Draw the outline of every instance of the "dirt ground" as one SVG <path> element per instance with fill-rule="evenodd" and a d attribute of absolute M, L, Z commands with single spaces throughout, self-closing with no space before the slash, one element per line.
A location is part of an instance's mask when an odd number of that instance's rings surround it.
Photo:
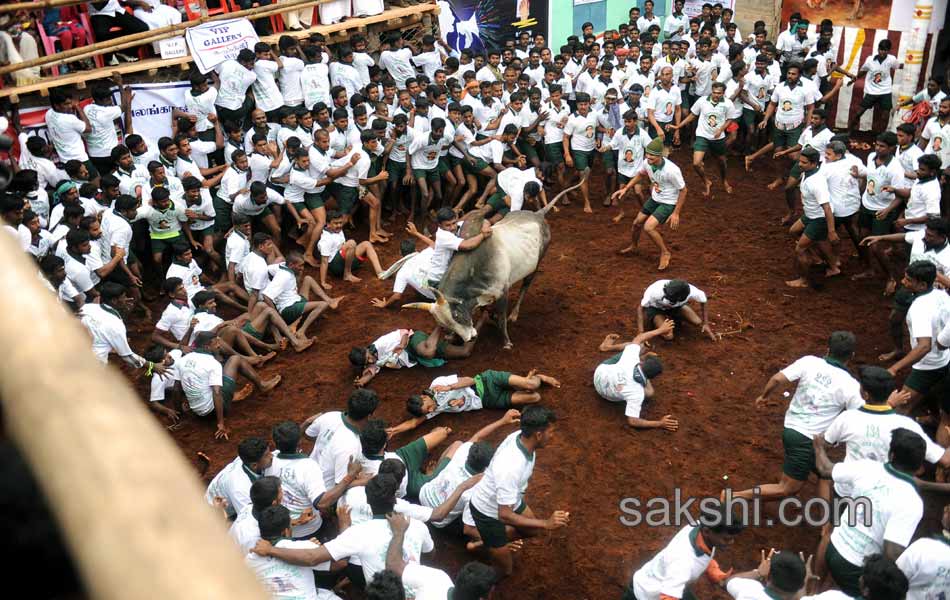
<path fill-rule="evenodd" d="M 730 175 L 737 191 L 727 197 L 715 176 L 714 199 L 705 202 L 685 149 L 671 157 L 682 167 L 690 192 L 678 231 L 663 231 L 674 253 L 671 269 L 660 275 L 656 270 L 657 252 L 644 235 L 641 256 L 629 258 L 615 254 L 626 243 L 631 216 L 621 226 L 610 223 L 615 211 L 600 207 L 605 185 L 599 169 L 592 175 L 594 215 L 584 215 L 577 203 L 549 217 L 553 240 L 517 322 L 510 327 L 514 350 L 502 351 L 499 331 L 488 325 L 472 358 L 438 368 L 383 372 L 371 385 L 383 400 L 377 415 L 393 424 L 405 418 L 405 398 L 427 386 L 433 377 L 448 374 L 473 375 L 488 367 L 522 373 L 534 367 L 563 381 L 560 389 L 543 388 L 543 402 L 559 414 L 557 441 L 540 451 L 526 500 L 541 517 L 556 509 L 570 510 L 572 521 L 568 528 L 526 542 L 513 576 L 499 587 L 496 598 L 565 600 L 618 598 L 633 572 L 668 542 L 678 528 L 621 525 L 619 504 L 623 498 L 672 497 L 676 488 L 687 496 L 717 495 L 727 483 L 739 488 L 778 480 L 782 457 L 780 435 L 786 401 L 778 396 L 771 406 L 757 411 L 752 403 L 769 376 L 805 353 L 824 354 L 829 333 L 839 328 L 856 332 L 859 343 L 855 364 L 876 363 L 876 356 L 887 349 L 885 322 L 890 303 L 881 294 L 883 282 L 852 282 L 856 259 L 845 265 L 845 276 L 827 282 L 821 290 L 791 290 L 782 282 L 792 277 L 792 241 L 779 223 L 785 207 L 781 197 L 764 187 L 777 168 L 768 160 L 759 161 L 757 174 L 744 173 L 733 158 Z M 235 457 L 237 441 L 249 435 L 268 437 L 270 426 L 283 419 L 301 421 L 311 414 L 342 408 L 356 374 L 345 357 L 348 351 L 398 327 L 432 328 L 432 317 L 420 311 L 381 310 L 371 307 L 370 298 L 390 293 L 392 283 L 375 280 L 363 269 L 363 282 L 348 285 L 335 280 L 332 292 L 348 295 L 339 310 L 316 322 L 317 345 L 302 354 L 285 353 L 266 366 L 264 374 L 282 373 L 284 383 L 267 397 L 254 396 L 237 406 L 229 420 L 231 441 L 213 441 L 214 422 L 191 419 L 173 435 L 189 460 L 200 449 L 213 459 L 209 476 Z M 716 331 L 734 331 L 741 317 L 754 327 L 714 343 L 688 327 L 673 341 L 655 345 L 666 371 L 655 382 L 657 397 L 643 408 L 646 419 L 673 414 L 681 422 L 679 432 L 644 431 L 632 433 L 625 427 L 622 407 L 599 399 L 592 387 L 592 372 L 607 355 L 596 350 L 606 333 L 617 333 L 629 339 L 635 334 L 637 303 L 647 285 L 662 277 L 684 278 L 708 293 L 711 320 Z M 745 532 L 734 547 L 716 552 L 721 565 L 744 570 L 756 566 L 760 548 L 776 547 L 811 553 L 818 542 L 814 528 L 763 527 Z M 451 440 L 464 440 L 500 414 L 487 411 L 443 416 L 416 431 L 420 436 L 437 424 L 452 427 Z M 471 558 L 458 541 L 436 535 L 436 550 L 426 561 L 453 573 Z M 399 236 L 381 250 L 386 265 L 397 256 Z M 936 523 L 937 506 L 931 498 L 925 522 Z M 412 434 L 393 439 L 391 449 L 412 441 Z M 811 483 L 801 493 L 806 500 L 815 492 Z"/>

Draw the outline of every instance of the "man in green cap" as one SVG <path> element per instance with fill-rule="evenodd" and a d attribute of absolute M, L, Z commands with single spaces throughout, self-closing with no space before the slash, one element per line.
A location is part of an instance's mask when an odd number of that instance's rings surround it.
<path fill-rule="evenodd" d="M 619 252 L 623 254 L 637 254 L 641 230 L 645 232 L 660 250 L 660 258 L 658 270 L 662 271 L 668 268 L 672 255 L 658 230 L 660 225 L 668 221 L 672 230 L 679 226 L 680 214 L 686 198 L 687 188 L 680 169 L 669 159 L 663 157 L 664 137 L 656 137 L 645 147 L 646 163 L 638 173 L 619 190 L 612 195 L 612 200 L 620 200 L 641 181 L 646 180 L 650 181 L 652 192 L 651 197 L 644 205 L 634 222 L 631 234 L 631 244 Z"/>

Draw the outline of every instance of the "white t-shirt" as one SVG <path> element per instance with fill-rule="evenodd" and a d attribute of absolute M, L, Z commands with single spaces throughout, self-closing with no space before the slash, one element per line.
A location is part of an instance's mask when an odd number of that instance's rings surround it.
<path fill-rule="evenodd" d="M 592 151 L 595 146 L 595 136 L 597 124 L 597 117 L 594 111 L 590 110 L 586 116 L 575 113 L 570 116 L 564 128 L 564 136 L 570 136 L 570 148 L 573 150 L 584 151 Z"/>
<path fill-rule="evenodd" d="M 275 61 L 258 59 L 255 63 L 253 70 L 257 77 L 252 86 L 253 93 L 257 108 L 269 112 L 281 108 L 284 104 L 284 99 L 276 82 L 276 77 L 279 69 Z"/>
<path fill-rule="evenodd" d="M 941 160 L 941 168 L 947 168 L 950 164 L 950 120 L 946 124 L 942 124 L 937 116 L 933 116 L 927 123 L 921 132 L 921 138 L 928 141 L 926 148 L 922 152 L 925 154 L 936 154 Z"/>
<path fill-rule="evenodd" d="M 323 449 L 335 433 L 337 429 L 344 426 L 341 411 L 329 411 L 322 414 L 318 417 L 306 428 L 305 433 L 308 437 L 314 440 L 314 444 L 310 456 L 313 461 L 318 462 Z"/>
<path fill-rule="evenodd" d="M 751 69 L 744 77 L 744 87 L 751 102 L 747 102 L 743 101 L 744 105 L 753 110 L 757 107 L 764 111 L 766 108 L 772 93 L 778 83 L 768 71 L 761 75 Z"/>
<path fill-rule="evenodd" d="M 899 64 L 897 58 L 892 55 L 887 55 L 883 61 L 879 60 L 876 53 L 866 59 L 860 70 L 868 72 L 865 83 L 864 91 L 866 95 L 877 95 L 892 94 L 892 83 L 891 70 L 896 69 Z"/>
<path fill-rule="evenodd" d="M 594 387 L 598 394 L 605 399 L 614 402 L 625 402 L 625 417 L 639 418 L 645 394 L 644 383 L 637 381 L 635 373 L 639 372 L 641 379 L 645 381 L 639 368 L 641 347 L 636 344 L 629 344 L 616 356 L 600 364 L 594 372 Z"/>
<path fill-rule="evenodd" d="M 274 270 L 272 279 L 262 291 L 263 296 L 271 299 L 274 303 L 278 311 L 282 311 L 298 302 L 304 300 L 298 291 L 297 280 L 297 275 L 287 265 L 282 265 Z"/>
<path fill-rule="evenodd" d="M 830 194 L 826 178 L 819 168 L 812 173 L 802 173 L 802 178 L 799 187 L 801 195 L 803 211 L 805 216 L 810 219 L 821 219 L 826 217 L 822 206 L 830 203 Z"/>
<path fill-rule="evenodd" d="M 253 515 L 253 505 L 249 504 L 241 509 L 228 531 L 229 535 L 235 542 L 241 550 L 242 554 L 247 554 L 256 545 L 257 541 L 261 539 L 259 525 L 257 520 Z"/>
<path fill-rule="evenodd" d="M 406 588 L 415 590 L 415 600 L 446 600 L 449 596 L 449 592 L 455 587 L 451 579 L 443 570 L 421 565 L 417 563 L 410 563 L 405 566 L 402 576 L 403 583 Z"/>
<path fill-rule="evenodd" d="M 340 250 L 346 241 L 343 231 L 334 232 L 324 229 L 318 244 L 318 249 L 322 257 L 332 260 Z"/>
<path fill-rule="evenodd" d="M 422 505 L 431 509 L 437 508 L 443 504 L 461 484 L 474 475 L 467 469 L 466 465 L 473 442 L 465 442 L 455 451 L 448 465 L 433 479 L 423 485 L 419 492 L 419 500 Z M 464 492 L 456 505 L 443 520 L 431 524 L 439 528 L 448 526 L 460 516 L 471 498 L 472 488 Z"/>
<path fill-rule="evenodd" d="M 407 287 L 411 286 L 422 295 L 430 299 L 435 299 L 435 295 L 428 286 L 428 272 L 434 250 L 430 247 L 428 247 L 414 256 L 401 267 L 396 275 L 393 287 L 393 292 L 401 294 L 404 293 Z"/>
<path fill-rule="evenodd" d="M 640 172 L 647 175 L 652 185 L 652 198 L 656 203 L 671 205 L 676 205 L 681 191 L 686 187 L 680 168 L 669 159 L 663 159 L 662 165 L 657 169 L 645 162 Z"/>
<path fill-rule="evenodd" d="M 896 189 L 905 188 L 904 177 L 904 170 L 900 162 L 896 157 L 892 156 L 888 162 L 878 165 L 876 160 L 877 154 L 873 153 L 868 156 L 866 167 L 859 169 L 859 173 L 867 178 L 865 189 L 862 199 L 862 205 L 869 210 L 878 211 L 888 207 L 894 199 L 894 193 L 881 191 L 883 187 L 890 186 Z"/>
<path fill-rule="evenodd" d="M 933 442 L 914 419 L 897 413 L 894 409 L 886 405 L 865 405 L 860 408 L 847 410 L 838 415 L 822 436 L 831 444 L 846 443 L 846 452 L 845 461 L 864 460 L 872 460 L 883 463 L 887 462 L 890 450 L 891 434 L 895 429 L 902 428 L 908 429 L 919 435 L 925 441 L 926 447 L 925 459 L 932 464 L 938 462 L 944 454 L 944 448 Z M 850 491 L 839 495 L 850 496 Z"/>
<path fill-rule="evenodd" d="M 268 592 L 270 597 L 276 600 L 324 600 L 338 597 L 330 591 L 316 588 L 313 571 L 329 571 L 329 561 L 314 567 L 296 566 L 273 557 L 265 557 L 249 552 L 245 557 L 245 562 Z M 297 541 L 282 539 L 274 545 L 279 548 L 298 549 L 313 549 L 319 547 L 314 542 L 303 540 Z"/>
<path fill-rule="evenodd" d="M 922 260 L 928 261 L 934 264 L 939 274 L 950 275 L 950 243 L 936 248 L 927 248 L 924 241 L 925 229 L 915 230 L 905 234 L 905 242 L 911 244 L 910 257 L 908 264 Z"/>
<path fill-rule="evenodd" d="M 61 113 L 51 109 L 46 112 L 45 120 L 49 137 L 61 161 L 65 162 L 73 159 L 85 162 L 89 158 L 84 145 L 82 137 L 85 131 L 85 123 L 74 114 L 70 113 Z"/>
<path fill-rule="evenodd" d="M 700 528 L 687 525 L 676 534 L 667 546 L 642 567 L 634 573 L 632 583 L 633 592 L 638 600 L 660 600 L 661 594 L 675 598 L 682 598 L 687 585 L 697 580 L 706 571 L 712 557 L 699 550 L 695 543 Z"/>
<path fill-rule="evenodd" d="M 194 313 L 191 307 L 186 303 L 179 303 L 176 301 L 171 301 L 166 307 L 156 325 L 157 329 L 171 333 L 175 340 L 181 342 L 190 325 L 191 319 Z"/>
<path fill-rule="evenodd" d="M 641 102 L 646 101 L 647 107 L 654 111 L 654 119 L 660 124 L 665 124 L 672 123 L 675 115 L 675 107 L 682 105 L 681 91 L 677 85 L 671 85 L 669 90 L 665 89 L 662 85 L 656 84 L 652 89 L 648 97 L 645 95 Z"/>
<path fill-rule="evenodd" d="M 329 80 L 329 68 L 327 64 L 319 63 L 305 65 L 301 74 L 300 79 L 304 100 L 304 104 L 307 108 L 312 110 L 317 103 L 322 102 L 329 105 L 331 102 L 329 91 L 331 87 Z"/>
<path fill-rule="evenodd" d="M 629 178 L 633 178 L 643 167 L 645 147 L 652 141 L 649 134 L 642 128 L 638 127 L 633 134 L 628 134 L 624 127 L 617 131 L 609 142 L 612 149 L 618 152 L 617 162 L 618 172 Z"/>
<path fill-rule="evenodd" d="M 283 493 L 282 505 L 288 509 L 292 520 L 297 519 L 308 509 L 313 509 L 314 518 L 310 522 L 292 527 L 293 538 L 300 538 L 316 533 L 322 525 L 321 513 L 313 505 L 326 491 L 322 473 L 318 464 L 312 460 L 305 454 L 293 454 L 287 455 L 279 452 L 274 455 L 273 462 L 264 474 L 279 477 Z"/>
<path fill-rule="evenodd" d="M 781 371 L 782 375 L 791 382 L 798 382 L 797 388 L 787 410 L 784 421 L 784 427 L 794 430 L 810 438 L 827 430 L 837 416 L 844 410 L 860 408 L 864 403 L 860 393 L 860 384 L 845 368 L 832 363 L 827 359 L 809 355 L 799 359 Z"/>
<path fill-rule="evenodd" d="M 205 497 L 207 504 L 212 505 L 215 497 L 221 497 L 227 500 L 227 510 L 229 514 L 240 514 L 247 507 L 251 506 L 250 493 L 250 488 L 252 484 L 259 476 L 246 467 L 240 457 L 236 458 L 217 473 L 207 487 Z"/>
<path fill-rule="evenodd" d="M 114 352 L 121 357 L 132 357 L 144 365 L 144 360 L 138 357 L 129 346 L 126 327 L 123 321 L 112 309 L 104 308 L 101 304 L 87 303 L 80 310 L 79 314 L 82 325 L 90 332 L 92 339 L 92 350 L 98 360 L 107 365 L 109 353 Z"/>
<path fill-rule="evenodd" d="M 473 507 L 485 516 L 497 519 L 499 506 L 518 507 L 522 502 L 535 465 L 535 453 L 525 449 L 520 440 L 521 431 L 515 431 L 507 436 L 497 449 L 482 478 L 472 490 L 471 503 Z"/>
<path fill-rule="evenodd" d="M 343 415 L 340 413 L 340 425 L 328 435 L 319 456 L 318 463 L 323 474 L 325 487 L 329 489 L 333 487 L 346 475 L 351 456 L 359 459 L 362 455 L 362 449 L 359 437 L 360 431 L 345 421 Z"/>
<path fill-rule="evenodd" d="M 918 179 L 912 184 L 910 196 L 906 205 L 904 215 L 906 219 L 918 218 L 930 215 L 940 216 L 941 189 L 939 178 L 934 178 L 924 182 Z M 906 224 L 904 229 L 911 230 L 925 229 L 925 223 Z"/>
<path fill-rule="evenodd" d="M 736 600 L 775 600 L 767 593 L 763 584 L 756 580 L 739 577 L 732 577 L 727 581 L 726 588 L 727 592 Z"/>
<path fill-rule="evenodd" d="M 435 243 L 431 259 L 428 276 L 430 280 L 440 281 L 447 270 L 452 257 L 464 240 L 455 234 L 440 227 L 436 230 Z"/>
<path fill-rule="evenodd" d="M 713 103 L 708 96 L 699 99 L 690 109 L 692 113 L 698 117 L 696 135 L 709 140 L 720 140 L 725 138 L 724 124 L 729 118 L 729 114 L 733 109 L 733 103 L 725 98 L 718 103 Z"/>
<path fill-rule="evenodd" d="M 897 560 L 896 563 L 908 579 L 909 587 L 906 597 L 907 600 L 934 600 L 946 597 L 950 592 L 950 543 L 941 533 L 933 538 L 920 538 L 907 547 Z"/>
<path fill-rule="evenodd" d="M 404 347 L 397 355 L 396 350 L 400 344 L 403 336 L 409 337 L 414 332 L 410 329 L 399 329 L 386 334 L 376 339 L 372 345 L 377 350 L 377 360 L 375 364 L 376 368 L 389 368 L 393 369 L 406 368 L 410 368 L 416 365 Z"/>
<path fill-rule="evenodd" d="M 530 168 L 522 170 L 516 167 L 510 167 L 497 174 L 497 185 L 502 190 L 510 197 L 511 203 L 510 207 L 511 211 L 517 211 L 522 209 L 524 200 L 524 189 L 526 184 L 530 182 L 535 182 L 540 186 L 544 185 L 536 176 L 534 168 Z"/>
<path fill-rule="evenodd" d="M 300 58 L 289 56 L 281 56 L 281 62 L 282 66 L 279 71 L 279 88 L 285 104 L 289 106 L 301 105 L 304 97 L 301 85 L 301 74 L 306 64 Z"/>
<path fill-rule="evenodd" d="M 119 140 L 114 121 L 122 116 L 122 109 L 117 106 L 104 106 L 92 103 L 83 108 L 91 129 L 86 136 L 89 156 L 99 158 L 107 158 L 111 156 L 111 151 L 119 144 Z"/>
<path fill-rule="evenodd" d="M 200 278 L 202 270 L 193 258 L 190 264 L 184 265 L 173 261 L 166 272 L 166 279 L 176 277 L 181 279 L 190 303 L 194 295 L 204 289 Z"/>
<path fill-rule="evenodd" d="M 432 412 L 426 415 L 427 418 L 432 418 L 441 413 L 456 413 L 479 410 L 483 407 L 481 398 L 477 395 L 476 389 L 472 386 L 443 392 L 434 392 L 434 399 L 438 407 Z M 459 379 L 458 375 L 439 376 L 430 383 L 430 389 L 439 386 L 447 386 L 456 384 Z M 461 405 L 457 406 L 452 405 L 452 401 L 461 401 Z"/>
<path fill-rule="evenodd" d="M 250 252 L 250 243 L 241 231 L 234 230 L 227 238 L 225 251 L 226 265 L 233 263 L 239 267 L 241 266 L 244 260 Z"/>
<path fill-rule="evenodd" d="M 950 349 L 941 348 L 937 341 L 938 335 L 950 321 L 950 298 L 944 290 L 932 289 L 931 291 L 917 295 L 907 312 L 906 320 L 912 349 L 917 346 L 919 338 L 931 338 L 931 350 L 913 366 L 915 370 L 931 370 L 944 368 L 950 361 Z"/>
<path fill-rule="evenodd" d="M 360 561 L 366 581 L 371 581 L 376 573 L 385 569 L 385 560 L 392 534 L 388 521 L 383 516 L 351 526 L 334 539 L 324 545 L 334 561 L 356 556 Z M 420 563 L 422 554 L 430 552 L 435 548 L 428 528 L 419 520 L 411 520 L 404 537 L 403 550 L 403 560 Z"/>
<path fill-rule="evenodd" d="M 200 351 L 193 351 L 182 357 L 179 363 L 179 373 L 182 389 L 192 411 L 199 416 L 204 416 L 215 410 L 212 386 L 223 386 L 223 368 L 221 364 L 213 355 Z"/>
<path fill-rule="evenodd" d="M 213 129 L 213 125 L 208 119 L 209 114 L 216 114 L 214 105 L 218 95 L 217 89 L 213 87 L 209 87 L 209 89 L 203 93 L 196 96 L 189 91 L 185 93 L 185 105 L 186 111 L 196 117 L 195 127 L 198 133 Z"/>
<path fill-rule="evenodd" d="M 396 50 L 388 50 L 381 52 L 379 60 L 379 65 L 387 71 L 396 82 L 397 89 L 401 90 L 406 88 L 405 82 L 409 78 L 414 77 L 416 73 L 415 68 L 412 64 L 412 51 L 408 47 Z"/>
<path fill-rule="evenodd" d="M 846 217 L 857 213 L 861 205 L 861 192 L 858 180 L 851 175 L 852 167 L 862 168 L 860 160 L 850 153 L 846 153 L 841 159 L 831 162 L 826 161 L 821 168 L 827 182 L 833 214 L 837 217 Z"/>
<path fill-rule="evenodd" d="M 840 482 L 851 487 L 854 498 L 868 498 L 873 514 L 865 516 L 866 502 L 857 502 L 854 506 L 855 515 L 851 515 L 852 507 L 847 505 L 840 522 L 833 530 L 831 542 L 837 552 L 852 565 L 863 565 L 865 558 L 873 554 L 883 553 L 884 542 L 888 541 L 904 547 L 909 546 L 923 513 L 923 503 L 910 476 L 896 470 L 891 465 L 868 460 L 837 463 L 832 470 L 832 478 L 836 484 Z M 865 520 L 870 520 L 870 526 L 865 525 Z"/>
<path fill-rule="evenodd" d="M 221 84 L 217 94 L 216 105 L 229 110 L 239 110 L 245 101 L 247 89 L 257 80 L 257 75 L 254 70 L 249 70 L 234 60 L 226 60 L 217 67 Z"/>
<path fill-rule="evenodd" d="M 783 130 L 793 129 L 804 123 L 805 107 L 810 104 L 812 99 L 809 87 L 800 82 L 792 89 L 785 81 L 776 85 L 771 97 L 771 102 L 776 104 L 774 116 L 776 126 Z"/>
<path fill-rule="evenodd" d="M 266 288 L 270 281 L 270 273 L 268 265 L 265 258 L 254 252 L 249 252 L 245 258 L 241 266 L 246 291 L 250 293 L 254 290 L 261 292 Z"/>

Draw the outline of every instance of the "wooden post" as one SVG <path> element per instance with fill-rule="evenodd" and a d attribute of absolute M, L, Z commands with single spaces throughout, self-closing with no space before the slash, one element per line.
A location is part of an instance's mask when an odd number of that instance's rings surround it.
<path fill-rule="evenodd" d="M 0 341 L 7 350 L 0 364 L 0 393 L 4 407 L 4 427 L 27 461 L 56 518 L 89 596 L 103 600 L 263 600 L 267 597 L 226 533 L 226 521 L 204 502 L 202 485 L 174 443 L 116 368 L 101 366 L 90 351 L 90 339 L 76 318 L 69 315 L 37 278 L 37 268 L 10 236 L 1 235 L 0 255 L 6 258 L 0 273 L 0 288 L 17 292 L 0 295 Z"/>

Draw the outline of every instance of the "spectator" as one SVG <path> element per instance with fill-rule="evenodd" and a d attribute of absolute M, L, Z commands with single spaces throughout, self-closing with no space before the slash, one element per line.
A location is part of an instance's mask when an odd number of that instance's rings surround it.
<path fill-rule="evenodd" d="M 34 59 L 39 57 L 37 41 L 27 32 L 36 25 L 27 11 L 18 11 L 13 14 L 0 15 L 0 64 L 13 64 Z M 34 83 L 39 80 L 41 72 L 40 67 L 33 67 L 15 71 L 10 74 L 15 85 L 19 86 Z"/>
<path fill-rule="evenodd" d="M 49 37 L 59 41 L 60 50 L 67 51 L 75 47 L 82 47 L 90 44 L 89 34 L 82 26 L 78 18 L 77 9 L 72 6 L 58 8 L 51 8 L 43 11 L 42 26 Z M 72 69 L 90 69 L 95 67 L 91 59 L 84 59 L 70 63 L 70 67 L 60 66 L 61 71 Z"/>
<path fill-rule="evenodd" d="M 163 0 L 143 0 L 138 3 L 129 3 L 135 7 L 133 12 L 133 16 L 147 25 L 149 30 L 153 30 L 172 25 L 179 24 L 182 22 L 182 14 L 175 8 L 165 4 Z M 153 47 L 156 53 L 160 51 L 159 46 L 159 42 L 153 42 Z"/>
<path fill-rule="evenodd" d="M 146 23 L 125 11 L 123 5 L 131 6 L 146 12 L 151 12 L 152 6 L 144 0 L 104 0 L 97 2 L 87 2 L 88 10 L 95 40 L 99 42 L 148 31 L 149 27 Z M 134 62 L 138 59 L 120 52 L 115 52 L 114 54 L 108 53 L 104 56 L 109 56 L 108 65 L 113 66 L 119 64 L 119 60 L 130 62 Z"/>

